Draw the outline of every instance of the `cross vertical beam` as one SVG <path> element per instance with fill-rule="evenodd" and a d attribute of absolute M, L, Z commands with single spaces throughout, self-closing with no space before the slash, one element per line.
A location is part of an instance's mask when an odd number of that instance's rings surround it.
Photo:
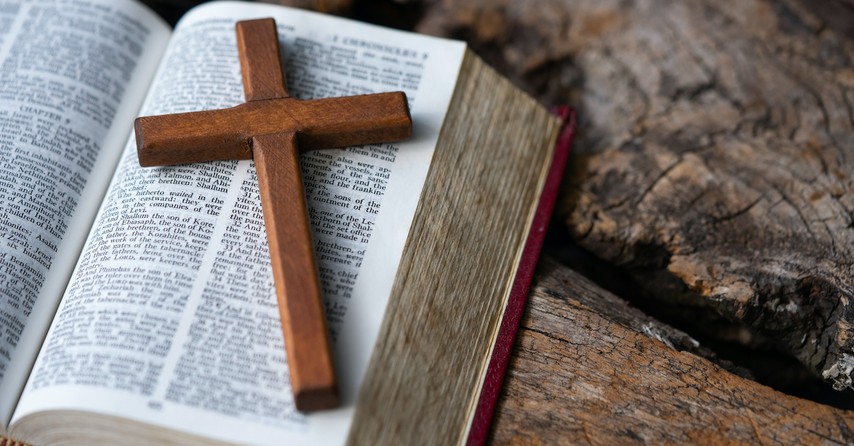
<path fill-rule="evenodd" d="M 238 22 L 236 29 L 246 103 L 227 109 L 137 118 L 135 124 L 139 161 L 142 166 L 167 165 L 230 159 L 254 159 L 257 175 L 288 362 L 291 384 L 297 409 L 307 411 L 330 408 L 338 405 L 337 381 L 335 376 L 305 197 L 299 165 L 299 151 L 402 140 L 411 136 L 412 124 L 405 95 L 401 92 L 312 100 L 297 100 L 289 96 L 280 57 L 275 21 L 271 18 Z"/>
<path fill-rule="evenodd" d="M 253 136 L 250 141 L 257 177 L 285 346 L 287 354 L 291 385 L 296 407 L 304 412 L 336 407 L 339 400 L 321 289 L 311 235 L 310 223 L 300 168 L 296 132 L 280 132 Z M 246 102 L 289 98 L 284 70 L 281 61 L 275 20 L 269 19 L 238 22 L 236 26 L 237 43 Z"/>
<path fill-rule="evenodd" d="M 295 403 L 300 410 L 308 411 L 334 407 L 338 404 L 337 384 L 332 359 L 321 288 L 318 277 L 307 207 L 301 174 L 295 133 L 279 133 L 252 137 L 252 146 L 275 284 Z"/>

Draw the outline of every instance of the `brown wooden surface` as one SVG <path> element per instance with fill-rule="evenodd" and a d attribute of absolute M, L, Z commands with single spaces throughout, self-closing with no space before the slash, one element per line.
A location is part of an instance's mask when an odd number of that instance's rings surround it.
<path fill-rule="evenodd" d="M 279 308 L 288 360 L 291 387 L 297 409 L 304 411 L 327 409 L 338 405 L 338 390 L 332 359 L 307 210 L 299 165 L 299 149 L 307 150 L 402 140 L 411 136 L 412 124 L 405 95 L 401 92 L 315 100 L 298 100 L 289 97 L 280 58 L 276 26 L 273 18 L 238 22 L 236 28 L 246 103 L 227 109 L 137 118 L 135 125 L 139 161 L 142 166 L 157 166 L 230 159 L 255 159 Z"/>
<path fill-rule="evenodd" d="M 649 296 L 670 306 L 692 309 L 687 317 L 709 321 L 697 327 L 713 338 L 731 339 L 754 348 L 783 351 L 798 359 L 808 370 L 854 399 L 854 146 L 854 34 L 844 32 L 821 13 L 834 2 L 763 1 L 697 2 L 686 7 L 624 10 L 627 26 L 605 32 L 603 41 L 584 50 L 586 61 L 609 53 L 610 59 L 586 67 L 589 78 L 584 96 L 586 102 L 605 91 L 619 92 L 608 109 L 616 113 L 608 118 L 592 112 L 589 132 L 603 136 L 579 164 L 563 204 L 562 217 L 580 244 L 631 273 Z M 624 45 L 642 33 L 656 35 L 657 47 L 635 51 Z M 854 22 L 854 9 L 833 14 Z"/>
<path fill-rule="evenodd" d="M 564 266 L 545 258 L 541 263 L 522 325 L 493 427 L 492 442 L 498 444 L 589 444 L 594 445 L 637 444 L 810 444 L 841 445 L 854 443 L 854 413 L 789 396 L 733 374 L 695 354 L 696 342 L 685 334 L 653 319 Z"/>

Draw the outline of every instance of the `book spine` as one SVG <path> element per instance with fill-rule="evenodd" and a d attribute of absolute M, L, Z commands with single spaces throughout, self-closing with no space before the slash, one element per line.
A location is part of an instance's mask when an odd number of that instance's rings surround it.
<path fill-rule="evenodd" d="M 549 223 L 554 207 L 576 128 L 576 117 L 574 111 L 566 106 L 554 107 L 551 111 L 561 119 L 563 123 L 556 145 L 551 165 L 525 246 L 498 334 L 478 401 L 467 441 L 467 446 L 477 446 L 485 444 L 488 436 L 493 415 L 503 384 L 505 375 L 528 297 L 530 286 L 534 275 Z"/>

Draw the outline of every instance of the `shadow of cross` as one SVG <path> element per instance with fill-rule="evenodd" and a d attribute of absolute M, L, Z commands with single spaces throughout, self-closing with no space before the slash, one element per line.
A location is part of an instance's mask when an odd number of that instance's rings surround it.
<path fill-rule="evenodd" d="M 289 97 L 280 57 L 276 26 L 273 18 L 237 22 L 236 27 L 238 47 L 246 102 L 233 108 L 137 118 L 135 128 L 139 162 L 144 167 L 233 159 L 254 159 L 287 355 L 291 384 L 297 410 L 310 411 L 331 408 L 338 405 L 337 383 L 333 367 L 321 293 L 299 163 L 299 151 L 402 140 L 411 136 L 412 124 L 405 94 L 400 92 L 311 100 L 299 100 Z"/>

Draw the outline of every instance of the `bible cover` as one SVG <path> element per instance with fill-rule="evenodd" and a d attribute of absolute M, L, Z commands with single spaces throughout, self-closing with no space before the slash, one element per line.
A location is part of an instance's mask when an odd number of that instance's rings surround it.
<path fill-rule="evenodd" d="M 576 118 L 575 113 L 568 105 L 552 108 L 552 112 L 562 120 L 562 126 L 557 142 L 549 171 L 517 271 L 487 370 L 472 422 L 467 442 L 468 446 L 477 446 L 485 444 L 488 436 L 493 416 L 502 387 L 506 371 L 528 297 L 530 287 L 538 261 L 570 151 L 576 128 Z"/>

